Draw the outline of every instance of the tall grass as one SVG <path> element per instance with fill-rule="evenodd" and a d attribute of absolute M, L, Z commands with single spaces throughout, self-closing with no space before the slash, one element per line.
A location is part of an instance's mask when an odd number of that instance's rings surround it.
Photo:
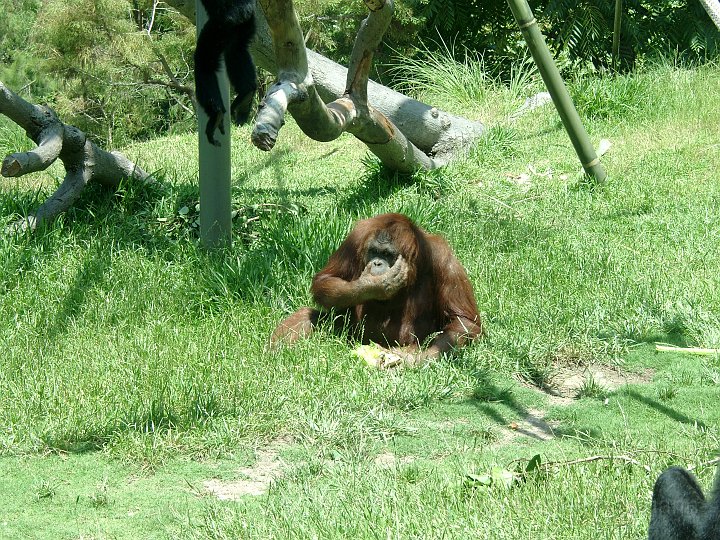
<path fill-rule="evenodd" d="M 467 113 L 468 110 L 480 115 L 481 120 L 495 121 L 509 114 L 526 99 L 541 89 L 539 75 L 532 59 L 528 56 L 516 60 L 509 71 L 509 76 L 504 79 L 488 68 L 482 56 L 478 53 L 467 49 L 458 51 L 454 42 L 447 43 L 441 37 L 439 48 L 422 47 L 419 54 L 410 58 L 402 56 L 397 57 L 387 70 L 401 90 L 431 103 L 443 103 L 443 107 L 454 112 Z"/>

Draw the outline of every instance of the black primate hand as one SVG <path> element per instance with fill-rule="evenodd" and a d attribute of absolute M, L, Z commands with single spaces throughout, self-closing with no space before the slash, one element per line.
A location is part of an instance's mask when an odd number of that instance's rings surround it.
<path fill-rule="evenodd" d="M 225 131 L 223 123 L 224 111 L 216 113 L 213 117 L 209 117 L 205 131 L 208 141 L 215 146 L 219 147 L 221 146 L 220 142 L 216 140 L 214 136 L 216 129 L 219 130 L 222 135 L 224 135 Z"/>

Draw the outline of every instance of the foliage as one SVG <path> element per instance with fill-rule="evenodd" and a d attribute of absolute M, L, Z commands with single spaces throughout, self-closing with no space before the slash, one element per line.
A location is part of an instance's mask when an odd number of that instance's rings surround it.
<path fill-rule="evenodd" d="M 41 5 L 41 0 L 7 0 L 7 6 L 0 10 L 0 80 L 16 91 L 26 94 L 47 92 L 53 85 L 42 74 L 41 62 L 27 47 L 37 13 Z"/>
<path fill-rule="evenodd" d="M 187 98 L 153 82 L 153 79 L 168 80 L 168 75 L 162 71 L 161 59 L 168 61 L 175 77 L 187 81 L 192 73 L 186 58 L 194 40 L 194 28 L 173 11 L 159 8 L 152 14 L 153 3 L 122 0 L 48 0 L 40 11 L 32 35 L 36 53 L 45 59 L 43 70 L 58 81 L 59 87 L 48 97 L 64 121 L 74 124 L 95 137 L 101 143 L 109 146 L 171 130 L 176 126 L 189 125 L 191 105 Z"/>
<path fill-rule="evenodd" d="M 16 54 L 23 49 L 29 35 L 35 19 L 35 15 L 41 4 L 40 0 L 7 0 L 2 11 L 0 11 L 0 61 L 4 64 L 11 63 L 14 59 Z"/>
<path fill-rule="evenodd" d="M 639 56 L 650 57 L 676 50 L 688 59 L 700 59 L 718 54 L 720 39 L 717 30 L 698 0 L 667 0 L 659 2 L 650 2 L 642 0 L 626 0 L 623 4 L 623 17 L 620 43 L 622 60 L 626 67 L 632 67 Z M 597 0 L 585 0 L 578 2 L 567 0 L 549 0 L 542 14 L 548 38 L 569 51 L 572 58 L 593 62 L 597 67 L 610 65 L 610 52 L 612 41 L 614 9 L 613 3 Z"/>
<path fill-rule="evenodd" d="M 620 43 L 622 65 L 626 68 L 634 67 L 639 59 L 652 58 L 670 51 L 679 51 L 685 59 L 702 59 L 716 55 L 720 49 L 720 35 L 697 0 L 665 0 L 658 2 L 643 0 L 625 0 Z M 423 17 L 426 23 L 420 33 L 421 38 L 434 39 L 438 33 L 446 37 L 454 35 L 459 43 L 482 54 L 488 63 L 505 67 L 522 53 L 522 39 L 506 2 L 495 2 L 483 0 L 413 0 L 411 4 L 418 16 Z M 549 45 L 561 58 L 564 54 L 570 64 L 591 65 L 596 68 L 609 66 L 613 34 L 614 3 L 603 0 L 539 0 L 531 5 Z"/>
<path fill-rule="evenodd" d="M 425 25 L 420 34 L 421 39 L 433 41 L 438 35 L 445 36 L 480 54 L 494 64 L 517 51 L 522 39 L 519 33 L 515 33 L 515 24 L 506 2 L 496 2 L 484 0 L 452 0 L 448 2 L 433 0 L 411 0 L 411 4 L 416 14 L 424 19 Z"/>
<path fill-rule="evenodd" d="M 360 23 L 367 16 L 368 10 L 362 2 L 344 2 L 340 0 L 300 0 L 295 3 L 299 13 L 301 26 L 307 37 L 307 45 L 318 52 L 344 64 L 348 61 Z M 392 49 L 410 54 L 417 42 L 417 35 L 423 20 L 413 14 L 406 0 L 395 1 L 395 8 L 392 21 L 383 41 L 391 45 Z M 382 69 L 382 63 L 388 56 L 390 52 L 387 47 L 381 47 L 376 53 L 375 69 Z"/>

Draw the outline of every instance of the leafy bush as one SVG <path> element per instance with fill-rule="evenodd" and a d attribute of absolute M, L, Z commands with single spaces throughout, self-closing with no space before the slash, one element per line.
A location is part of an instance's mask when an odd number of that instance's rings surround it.
<path fill-rule="evenodd" d="M 664 0 L 657 2 L 642 0 L 625 0 L 620 43 L 622 66 L 627 69 L 634 67 L 639 59 L 652 57 L 672 51 L 679 51 L 681 58 L 689 60 L 701 60 L 718 54 L 720 37 L 712 22 L 696 0 Z M 486 62 L 507 66 L 523 46 L 522 39 L 506 2 L 495 2 L 487 0 L 410 0 L 415 13 L 426 21 L 419 34 L 424 38 L 435 38 L 439 32 L 444 36 L 457 36 L 458 42 L 482 54 Z M 531 5 L 551 48 L 557 53 L 564 52 L 571 64 L 589 62 L 596 68 L 609 66 L 613 36 L 614 3 L 603 0 L 539 0 Z"/>
<path fill-rule="evenodd" d="M 102 144 L 113 146 L 123 145 L 134 139 L 150 138 L 182 126 L 189 127 L 193 121 L 191 105 L 187 98 L 154 81 L 170 79 L 162 72 L 161 59 L 165 61 L 178 80 L 189 79 L 191 72 L 187 59 L 194 42 L 194 26 L 174 12 L 160 9 L 150 18 L 151 4 L 136 2 L 133 9 L 127 0 L 50 0 L 42 5 L 32 32 L 32 43 L 37 56 L 44 59 L 41 65 L 44 77 L 58 82 L 57 88 L 43 97 L 56 109 L 63 119 L 89 133 Z"/>

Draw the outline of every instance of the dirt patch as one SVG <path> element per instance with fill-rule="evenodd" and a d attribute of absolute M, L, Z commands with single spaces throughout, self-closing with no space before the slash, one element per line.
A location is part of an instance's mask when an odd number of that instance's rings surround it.
<path fill-rule="evenodd" d="M 646 369 L 636 372 L 625 371 L 618 367 L 599 364 L 587 364 L 582 361 L 564 363 L 559 361 L 554 363 L 552 374 L 540 389 L 548 395 L 549 406 L 568 406 L 581 396 L 592 395 L 601 396 L 628 384 L 640 384 L 652 382 L 654 370 Z M 548 440 L 555 437 L 555 431 L 559 426 L 559 422 L 545 420 L 545 411 L 529 409 L 525 418 L 512 424 L 496 444 L 507 444 L 518 436 L 525 436 L 540 440 Z M 538 386 L 522 380 L 521 385 L 537 390 Z"/>
<path fill-rule="evenodd" d="M 559 426 L 559 422 L 553 421 L 549 422 L 545 420 L 545 411 L 534 409 L 528 409 L 524 418 L 518 421 L 513 422 L 507 426 L 502 430 L 501 435 L 491 446 L 504 446 L 513 442 L 519 437 L 526 437 L 540 441 L 546 441 L 555 438 L 555 429 Z"/>
<path fill-rule="evenodd" d="M 550 375 L 541 389 L 551 395 L 551 404 L 566 404 L 573 399 L 586 396 L 599 397 L 628 384 L 640 384 L 650 382 L 654 374 L 654 370 L 648 369 L 637 372 L 623 370 L 622 366 L 594 361 L 596 356 L 592 348 L 569 344 L 560 347 L 553 353 L 550 359 Z"/>
<path fill-rule="evenodd" d="M 555 401 L 561 404 L 583 395 L 591 395 L 594 391 L 598 394 L 611 392 L 625 385 L 646 383 L 652 380 L 653 370 L 648 369 L 638 373 L 627 372 L 619 368 L 596 364 L 578 364 L 574 365 L 565 365 L 554 370 L 543 390 L 552 396 L 555 400 L 551 399 L 551 403 Z"/>
<path fill-rule="evenodd" d="M 554 429 L 560 424 L 557 422 L 548 422 L 544 419 L 545 415 L 544 411 L 533 409 L 528 409 L 526 417 L 521 421 L 517 423 L 517 427 L 513 426 L 514 430 L 517 434 L 544 441 L 555 438 Z"/>
<path fill-rule="evenodd" d="M 214 479 L 203 482 L 205 489 L 220 500 L 238 500 L 245 496 L 256 496 L 266 494 L 271 484 L 282 476 L 287 464 L 279 458 L 279 453 L 291 444 L 290 439 L 279 439 L 256 451 L 257 460 L 253 466 L 248 468 L 243 468 L 238 471 L 242 477 L 235 480 L 226 481 Z"/>
<path fill-rule="evenodd" d="M 411 456 L 406 456 L 398 458 L 396 455 L 391 452 L 387 451 L 376 457 L 374 461 L 375 465 L 381 468 L 392 468 L 401 465 L 412 463 L 415 459 Z"/>

